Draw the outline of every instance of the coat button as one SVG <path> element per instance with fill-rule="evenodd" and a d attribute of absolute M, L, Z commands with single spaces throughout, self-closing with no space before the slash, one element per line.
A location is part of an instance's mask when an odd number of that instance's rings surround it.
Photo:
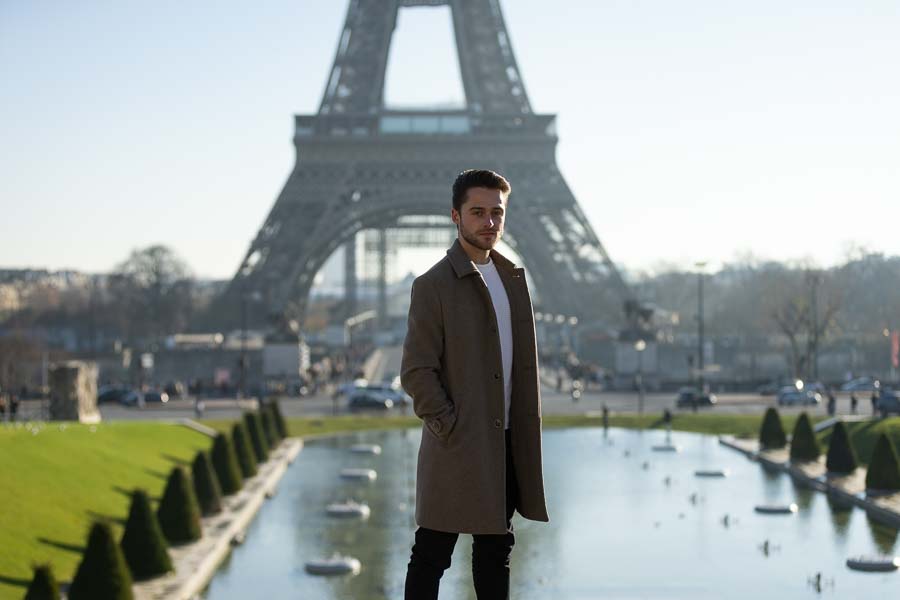
<path fill-rule="evenodd" d="M 494 379 L 500 379 L 500 374 L 496 373 L 494 375 Z"/>
<path fill-rule="evenodd" d="M 434 420 L 430 422 L 430 426 L 433 432 L 436 433 L 440 433 L 442 428 L 441 424 L 438 420 Z"/>
<path fill-rule="evenodd" d="M 494 424 L 495 428 L 500 428 L 503 426 L 503 422 L 499 419 L 495 419 Z"/>

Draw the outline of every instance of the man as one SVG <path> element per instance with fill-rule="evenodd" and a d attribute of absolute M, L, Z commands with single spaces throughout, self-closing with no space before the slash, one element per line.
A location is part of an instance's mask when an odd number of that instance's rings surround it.
<path fill-rule="evenodd" d="M 515 510 L 530 520 L 547 521 L 541 462 L 541 420 L 537 354 L 532 306 L 523 271 L 493 249 L 503 235 L 510 185 L 502 176 L 488 170 L 466 170 L 453 183 L 451 217 L 458 229 L 458 238 L 442 260 L 414 281 L 401 368 L 401 384 L 413 399 L 414 412 L 424 421 L 417 468 L 415 540 L 407 574 L 405 596 L 407 600 L 430 600 L 438 598 L 439 581 L 450 560 L 459 533 L 473 534 L 472 571 L 478 600 L 508 599 L 510 554 L 514 543 L 512 517 Z"/>

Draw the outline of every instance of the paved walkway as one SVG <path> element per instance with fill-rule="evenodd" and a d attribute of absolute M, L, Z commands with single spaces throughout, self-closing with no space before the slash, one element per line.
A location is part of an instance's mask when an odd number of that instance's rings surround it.
<path fill-rule="evenodd" d="M 824 455 L 818 461 L 791 464 L 788 449 L 769 450 L 761 451 L 757 440 L 747 440 L 734 438 L 730 436 L 723 436 L 719 438 L 720 443 L 744 454 L 750 459 L 787 473 L 797 480 L 814 489 L 828 494 L 832 497 L 863 508 L 872 518 L 892 527 L 900 527 L 900 492 L 886 495 L 871 496 L 866 494 L 865 483 L 866 471 L 864 467 L 857 468 L 852 474 L 839 476 L 827 472 Z"/>
<path fill-rule="evenodd" d="M 244 487 L 238 493 L 223 499 L 224 509 L 220 514 L 202 519 L 203 537 L 198 542 L 169 549 L 176 572 L 134 585 L 135 600 L 191 600 L 204 589 L 228 554 L 233 541 L 243 534 L 267 497 L 273 495 L 277 485 L 288 466 L 302 449 L 303 443 L 301 439 L 286 439 L 278 448 L 271 452 L 269 460 L 260 466 L 258 474 L 245 482 Z"/>

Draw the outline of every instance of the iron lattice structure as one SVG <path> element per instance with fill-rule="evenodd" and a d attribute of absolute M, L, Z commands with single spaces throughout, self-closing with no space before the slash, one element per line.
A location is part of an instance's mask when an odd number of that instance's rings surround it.
<path fill-rule="evenodd" d="M 270 319 L 303 319 L 314 276 L 332 253 L 362 230 L 399 227 L 408 216 L 449 216 L 451 183 L 460 171 L 472 167 L 493 169 L 510 179 L 513 189 L 505 241 L 522 258 L 532 280 L 536 307 L 546 312 L 579 317 L 584 322 L 620 323 L 622 300 L 636 308 L 625 285 L 555 164 L 555 115 L 533 113 L 497 0 L 351 0 L 326 88 L 317 114 L 295 116 L 296 165 L 233 280 L 211 309 L 210 316 L 218 325 L 235 323 L 244 293 L 262 299 Z M 384 83 L 390 45 L 400 7 L 450 6 L 466 107 L 460 110 L 391 110 L 384 106 Z M 265 311 L 255 310 L 254 326 Z"/>

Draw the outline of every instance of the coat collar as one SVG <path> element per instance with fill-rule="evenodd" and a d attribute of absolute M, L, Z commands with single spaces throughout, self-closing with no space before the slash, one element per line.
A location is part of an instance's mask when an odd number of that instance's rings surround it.
<path fill-rule="evenodd" d="M 478 273 L 478 269 L 466 253 L 458 239 L 456 239 L 450 249 L 446 250 L 452 267 L 457 277 L 460 278 Z M 517 273 L 523 271 L 512 262 L 493 248 L 490 252 L 490 256 L 493 262 L 501 269 L 511 273 Z"/>

